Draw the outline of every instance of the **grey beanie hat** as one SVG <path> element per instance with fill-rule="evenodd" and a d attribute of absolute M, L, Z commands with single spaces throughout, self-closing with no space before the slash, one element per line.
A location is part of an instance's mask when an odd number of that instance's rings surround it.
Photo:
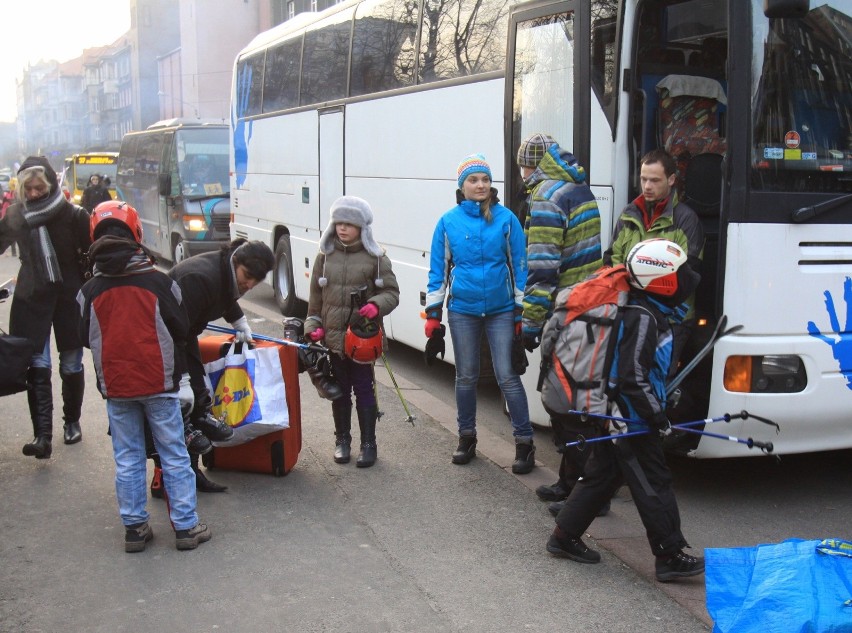
<path fill-rule="evenodd" d="M 333 202 L 330 209 L 330 220 L 328 225 L 321 237 L 319 245 L 321 252 L 327 255 L 333 252 L 336 237 L 335 224 L 340 223 L 347 223 L 359 227 L 361 231 L 360 239 L 365 249 L 374 256 L 380 257 L 384 252 L 373 237 L 371 226 L 373 219 L 373 213 L 367 201 L 355 196 L 342 196 Z"/>

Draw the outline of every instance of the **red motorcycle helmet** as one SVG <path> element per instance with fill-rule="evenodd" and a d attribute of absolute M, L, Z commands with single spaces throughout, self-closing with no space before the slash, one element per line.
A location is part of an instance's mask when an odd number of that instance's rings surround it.
<path fill-rule="evenodd" d="M 116 200 L 109 200 L 97 205 L 91 215 L 90 222 L 90 236 L 93 241 L 98 238 L 105 228 L 113 224 L 119 224 L 129 229 L 137 242 L 141 243 L 143 234 L 142 226 L 137 211 L 124 201 Z"/>
<path fill-rule="evenodd" d="M 383 333 L 377 322 L 365 319 L 362 323 L 349 325 L 344 340 L 344 352 L 347 357 L 358 363 L 365 364 L 370 364 L 374 362 L 382 355 L 383 347 Z"/>

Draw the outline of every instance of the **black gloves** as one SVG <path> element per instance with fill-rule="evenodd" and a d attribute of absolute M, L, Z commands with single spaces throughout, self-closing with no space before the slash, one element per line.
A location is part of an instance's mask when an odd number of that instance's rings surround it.
<path fill-rule="evenodd" d="M 440 326 L 434 329 L 426 344 L 424 352 L 424 359 L 427 366 L 432 366 L 439 353 L 443 361 L 445 352 L 445 338 L 446 326 L 440 323 Z"/>

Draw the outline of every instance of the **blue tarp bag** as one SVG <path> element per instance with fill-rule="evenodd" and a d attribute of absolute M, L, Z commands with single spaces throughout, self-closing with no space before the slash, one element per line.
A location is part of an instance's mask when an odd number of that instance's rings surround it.
<path fill-rule="evenodd" d="M 713 633 L 852 633 L 852 543 L 838 539 L 814 540 L 791 539 L 777 544 L 767 544 L 744 548 L 705 548 L 705 574 L 707 609 L 714 622 Z"/>

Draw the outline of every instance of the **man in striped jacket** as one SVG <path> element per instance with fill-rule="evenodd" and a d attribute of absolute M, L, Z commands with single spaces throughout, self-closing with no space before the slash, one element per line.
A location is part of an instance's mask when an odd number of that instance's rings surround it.
<path fill-rule="evenodd" d="M 531 351 L 538 347 L 544 323 L 552 311 L 554 298 L 560 290 L 583 280 L 602 265 L 599 208 L 586 180 L 585 170 L 571 153 L 560 147 L 553 137 L 538 132 L 525 139 L 518 149 L 517 162 L 529 194 L 529 210 L 526 221 L 528 273 L 523 304 L 523 323 L 522 332 L 526 348 Z M 558 482 L 539 486 L 536 492 L 540 499 L 554 502 L 549 509 L 555 515 L 584 469 L 585 454 L 572 448 L 562 453 Z M 559 447 L 576 439 L 579 432 L 588 437 L 596 434 L 596 428 L 590 428 L 576 416 L 551 417 L 555 445 Z"/>

